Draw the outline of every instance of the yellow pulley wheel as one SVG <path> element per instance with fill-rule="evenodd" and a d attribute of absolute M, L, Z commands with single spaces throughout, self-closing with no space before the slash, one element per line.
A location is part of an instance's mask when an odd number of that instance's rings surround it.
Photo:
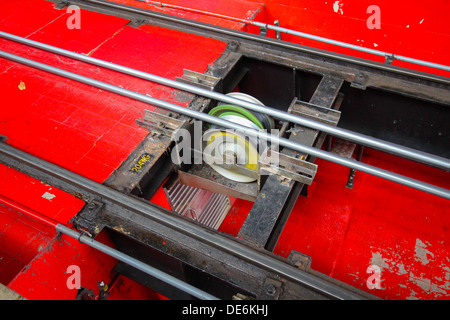
<path fill-rule="evenodd" d="M 256 180 L 254 176 L 258 170 L 258 166 L 259 156 L 256 145 L 238 133 L 213 129 L 204 133 L 203 140 L 207 146 L 204 149 L 205 159 L 209 159 L 207 162 L 213 169 L 221 175 L 231 180 L 239 182 L 252 182 Z M 236 165 L 246 168 L 244 170 L 237 170 Z M 244 171 L 254 172 L 253 177 Z"/>

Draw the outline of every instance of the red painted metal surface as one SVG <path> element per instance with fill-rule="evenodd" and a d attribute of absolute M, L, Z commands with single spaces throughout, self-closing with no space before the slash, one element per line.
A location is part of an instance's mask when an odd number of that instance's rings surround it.
<path fill-rule="evenodd" d="M 358 172 L 353 190 L 344 188 L 349 170 L 318 159 L 319 171 L 307 197 L 299 198 L 274 253 L 286 257 L 292 249 L 312 256 L 312 268 L 381 297 L 389 299 L 440 299 L 450 297 L 450 262 L 448 255 L 450 245 L 448 201 Z M 7 136 L 9 144 L 101 183 L 127 158 L 147 133 L 135 125 L 135 120 L 143 115 L 143 110 L 154 107 L 4 60 L 0 60 L 0 134 Z M 257 33 L 259 29 L 220 17 L 202 14 L 198 10 L 244 19 L 252 19 L 268 23 L 279 20 L 281 26 L 367 47 L 448 65 L 450 38 L 446 25 L 447 1 L 435 1 L 433 5 L 380 1 L 382 29 L 369 30 L 366 26 L 368 1 L 255 1 L 251 0 L 207 1 L 168 0 L 163 2 L 195 9 L 197 12 L 155 6 L 131 0 L 119 2 L 236 29 Z M 0 1 L 0 30 L 173 79 L 182 75 L 183 68 L 201 72 L 221 54 L 227 44 L 214 40 L 153 26 L 130 27 L 124 19 L 81 10 L 81 29 L 69 30 L 66 25 L 70 14 L 63 10 L 55 10 L 52 3 L 42 0 Z M 53 229 L 11 208 L 0 205 L 0 282 L 30 299 L 74 299 L 77 291 L 67 287 L 67 267 L 74 264 L 81 267 L 83 286 L 97 290 L 97 281 L 103 281 L 111 286 L 111 299 L 165 299 L 159 295 L 124 277 L 111 280 L 110 271 L 116 261 L 67 237 L 57 240 Z M 67 223 L 83 206 L 85 202 L 0 164 L 0 195 L 58 222 Z M 180 105 L 187 105 L 190 97 L 169 88 L 0 39 L 1 50 L 18 54 Z M 442 175 L 440 171 L 367 149 L 363 161 L 449 188 L 448 175 Z M 236 236 L 251 207 L 251 202 L 235 200 L 234 205 L 219 230 Z M 380 61 L 372 56 L 283 34 L 282 39 Z M 371 264 L 381 267 L 381 288 L 369 290 L 366 282 L 370 275 L 366 270 Z M 161 188 L 150 201 L 169 208 L 165 195 Z M 417 69 L 447 75 L 424 67 L 410 66 Z M 113 245 L 103 232 L 99 239 Z"/>
<path fill-rule="evenodd" d="M 447 18 L 450 7 L 449 1 L 439 0 L 430 3 L 413 1 L 368 1 L 334 0 L 324 1 L 304 0 L 300 1 L 284 0 L 266 0 L 263 12 L 254 20 L 272 23 L 279 19 L 280 26 L 364 47 L 446 65 L 449 63 L 450 36 L 447 25 Z M 303 39 L 290 35 L 283 35 L 282 39 L 293 42 L 341 53 L 382 62 L 383 58 L 327 44 L 322 44 L 316 41 Z M 367 9 L 373 5 L 379 6 L 380 29 L 368 29 L 367 22 L 374 12 Z M 449 77 L 450 73 L 426 67 L 396 61 L 393 64 L 427 72 L 443 75 Z M 274 36 L 274 32 L 270 32 L 269 36 Z"/>
<path fill-rule="evenodd" d="M 314 183 L 307 198 L 299 198 L 274 252 L 286 257 L 292 248 L 313 257 L 311 267 L 316 270 L 386 299 L 448 299 L 449 279 L 450 273 L 448 255 L 450 244 L 448 229 L 450 221 L 449 201 L 362 173 L 357 172 L 353 189 L 345 188 L 348 175 L 348 169 L 317 159 L 319 169 Z M 363 162 L 426 180 L 432 180 L 435 184 L 450 188 L 448 176 L 440 175 L 438 170 L 383 154 L 372 150 L 367 150 L 363 158 Z M 380 267 L 380 288 L 369 290 L 366 282 L 373 273 L 367 270 L 372 264 Z"/>

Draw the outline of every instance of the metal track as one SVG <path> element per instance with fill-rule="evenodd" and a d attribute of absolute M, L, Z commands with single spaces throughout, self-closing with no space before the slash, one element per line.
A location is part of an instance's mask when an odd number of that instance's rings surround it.
<path fill-rule="evenodd" d="M 218 300 L 215 296 L 209 294 L 187 283 L 138 260 L 117 250 L 92 239 L 85 234 L 77 231 L 53 219 L 39 213 L 0 195 L 0 204 L 17 211 L 55 229 L 56 231 L 67 235 L 98 250 L 127 264 L 174 287 L 199 299 L 206 300 Z"/>
<path fill-rule="evenodd" d="M 0 143 L 0 162 L 6 165 L 58 188 L 69 193 L 74 194 L 86 201 L 96 200 L 117 208 L 116 210 L 134 219 L 132 215 L 136 214 L 151 220 L 154 226 L 154 232 L 164 229 L 169 229 L 171 235 L 181 234 L 190 239 L 190 243 L 200 243 L 208 248 L 205 252 L 210 254 L 218 250 L 240 260 L 257 268 L 266 270 L 283 278 L 315 291 L 329 298 L 338 299 L 363 299 L 364 297 L 323 279 L 297 269 L 276 258 L 272 255 L 266 254 L 249 247 L 233 239 L 228 238 L 218 233 L 186 220 L 162 208 L 145 201 L 129 196 L 53 164 L 26 153 L 4 143 Z M 189 241 L 178 243 L 181 247 Z M 242 269 L 242 262 L 239 264 Z"/>
<path fill-rule="evenodd" d="M 432 194 L 448 199 L 450 199 L 450 191 L 446 189 L 407 177 L 382 169 L 346 158 L 334 154 L 323 150 L 297 143 L 285 138 L 252 129 L 203 113 L 157 99 L 115 86 L 74 73 L 54 67 L 12 54 L 0 51 L 0 57 L 48 72 L 80 82 L 134 99 L 139 101 L 153 105 L 203 121 L 214 124 L 220 127 L 236 130 L 248 136 L 253 137 L 274 143 L 284 147 L 332 162 L 363 172 L 367 173 Z"/>
<path fill-rule="evenodd" d="M 191 32 L 199 34 L 203 31 L 203 35 L 226 41 L 237 40 L 243 40 L 254 41 L 262 45 L 269 45 L 281 48 L 294 50 L 312 54 L 319 56 L 338 60 L 378 69 L 440 82 L 450 84 L 450 80 L 444 77 L 395 66 L 384 63 L 380 63 L 354 57 L 342 54 L 338 54 L 328 51 L 305 46 L 289 42 L 240 31 L 179 17 L 113 2 L 102 0 L 49 0 L 56 3 L 60 3 L 66 5 L 75 5 L 89 10 L 112 14 L 128 18 L 135 16 L 138 21 L 141 17 L 154 19 L 155 22 L 166 27 L 175 27 L 186 32 Z"/>
<path fill-rule="evenodd" d="M 73 238 L 78 240 L 78 241 L 98 250 L 143 272 L 160 280 L 201 300 L 218 300 L 216 297 L 197 288 L 168 274 L 146 264 L 115 249 L 101 243 L 62 224 L 57 224 L 56 230 Z"/>
<path fill-rule="evenodd" d="M 274 30 L 277 34 L 277 39 L 281 39 L 280 33 L 292 35 L 334 45 L 339 47 L 348 48 L 356 51 L 368 53 L 388 59 L 410 62 L 411 63 L 447 71 L 450 71 L 450 66 L 435 63 L 418 59 L 403 56 L 355 45 L 327 38 L 306 33 L 291 29 L 281 27 L 278 25 L 273 25 L 269 24 L 246 19 L 237 18 L 214 13 L 207 11 L 165 3 L 157 2 L 159 1 L 139 0 L 134 0 L 163 8 L 169 8 L 192 12 L 238 22 L 256 26 L 263 30 Z"/>
<path fill-rule="evenodd" d="M 430 154 L 393 143 L 340 128 L 295 115 L 266 106 L 262 106 L 228 96 L 224 94 L 208 90 L 184 83 L 176 81 L 102 60 L 83 55 L 42 43 L 0 31 L 0 37 L 50 52 L 68 57 L 116 71 L 175 88 L 186 91 L 220 101 L 240 106 L 258 112 L 267 114 L 275 118 L 315 129 L 332 135 L 350 141 L 412 160 L 447 170 L 450 170 L 450 160 L 439 156 Z"/>

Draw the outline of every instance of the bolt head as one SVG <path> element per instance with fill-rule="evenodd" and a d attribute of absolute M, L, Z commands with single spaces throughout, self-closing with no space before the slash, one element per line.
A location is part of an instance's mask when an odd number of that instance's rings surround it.
<path fill-rule="evenodd" d="M 270 295 L 274 295 L 276 292 L 276 287 L 272 284 L 267 284 L 265 287 L 266 293 Z"/>

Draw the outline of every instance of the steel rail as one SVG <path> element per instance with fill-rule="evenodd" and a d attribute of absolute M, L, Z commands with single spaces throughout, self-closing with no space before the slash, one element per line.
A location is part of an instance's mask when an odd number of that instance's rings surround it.
<path fill-rule="evenodd" d="M 67 50 L 0 31 L 0 37 L 26 45 L 81 61 L 136 77 L 196 94 L 216 100 L 240 106 L 258 112 L 267 114 L 275 118 L 301 125 L 325 132 L 331 135 L 379 150 L 442 169 L 450 170 L 450 160 L 442 157 L 417 150 L 348 130 L 329 125 L 298 116 L 266 106 L 262 106 L 228 96 L 224 94 L 212 91 L 145 72 L 102 60 L 80 54 Z"/>
<path fill-rule="evenodd" d="M 89 10 L 98 10 L 103 13 L 106 9 L 113 10 L 118 10 L 126 14 L 137 14 L 160 20 L 169 23 L 173 23 L 173 26 L 181 25 L 193 28 L 207 32 L 209 37 L 214 37 L 214 32 L 217 39 L 223 39 L 229 37 L 251 41 L 255 41 L 261 44 L 266 44 L 307 53 L 338 60 L 387 71 L 398 73 L 405 75 L 418 77 L 424 79 L 437 81 L 448 84 L 450 80 L 439 75 L 421 72 L 411 69 L 396 67 L 389 64 L 376 62 L 347 55 L 334 53 L 329 51 L 301 45 L 294 43 L 271 38 L 246 32 L 231 29 L 171 15 L 110 1 L 98 0 L 71 0 L 66 2 L 67 6 L 72 3 L 82 7 L 84 6 Z M 181 29 L 185 32 L 195 32 L 191 30 Z"/>
<path fill-rule="evenodd" d="M 442 70 L 450 71 L 450 66 L 440 64 L 418 59 L 394 54 L 382 51 L 359 46 L 336 40 L 307 33 L 270 24 L 229 16 L 192 8 L 154 1 L 146 0 L 134 0 L 151 5 L 158 6 L 162 8 L 168 8 L 192 12 L 219 18 L 256 26 L 263 29 L 267 29 L 286 34 L 292 35 L 333 45 L 379 56 L 382 56 L 386 58 L 391 58 L 394 60 L 398 60 Z"/>
<path fill-rule="evenodd" d="M 135 268 L 168 284 L 201 300 L 217 300 L 217 297 L 210 294 L 162 271 L 138 260 L 130 256 L 97 241 L 51 218 L 26 207 L 10 199 L 0 195 L 0 205 L 3 205 L 13 209 L 53 228 L 58 232 L 65 234 L 106 254 Z"/>
<path fill-rule="evenodd" d="M 57 75 L 130 98 L 139 101 L 163 108 L 164 109 L 181 114 L 222 127 L 235 130 L 242 132 L 246 135 L 271 142 L 290 149 L 317 157 L 332 162 L 391 181 L 404 185 L 448 199 L 450 199 L 450 191 L 446 189 L 407 177 L 382 169 L 356 161 L 352 159 L 342 157 L 326 151 L 294 142 L 290 140 L 261 131 L 248 128 L 213 116 L 164 101 L 141 94 L 87 77 L 51 66 L 29 59 L 2 51 L 0 51 L 0 57 Z"/>
<path fill-rule="evenodd" d="M 195 240 L 216 248 L 257 266 L 305 286 L 322 294 L 335 299 L 346 300 L 363 299 L 363 297 L 311 274 L 302 271 L 274 257 L 247 246 L 235 240 L 221 235 L 173 214 L 168 214 L 164 209 L 149 202 L 138 199 L 111 188 L 32 155 L 4 143 L 0 143 L 0 162 L 47 183 L 54 185 L 64 191 L 80 194 L 91 200 L 97 198 L 101 201 L 137 213 L 173 230 L 182 234 L 187 235 Z"/>
<path fill-rule="evenodd" d="M 78 241 L 98 250 L 143 272 L 174 287 L 199 299 L 204 300 L 219 300 L 218 298 L 204 291 L 181 280 L 156 268 L 142 262 L 132 257 L 106 245 L 72 229 L 62 224 L 57 224 L 56 230 L 73 238 L 78 240 Z"/>
<path fill-rule="evenodd" d="M 2 195 L 0 195 L 0 205 L 3 205 L 7 207 L 15 210 L 23 214 L 48 226 L 55 228 L 59 222 L 49 217 L 39 213 L 8 198 Z"/>
<path fill-rule="evenodd" d="M 391 58 L 395 60 L 407 62 L 418 65 L 420 65 L 442 70 L 446 71 L 450 71 L 450 66 L 440 64 L 422 60 L 399 55 L 394 54 L 373 49 L 362 47 L 344 42 L 310 34 L 298 31 L 277 26 L 273 25 L 256 22 L 253 22 L 252 24 L 261 28 L 265 28 L 279 32 L 313 40 L 325 43 L 366 53 L 372 54 L 378 56 L 382 56 L 386 58 Z"/>

